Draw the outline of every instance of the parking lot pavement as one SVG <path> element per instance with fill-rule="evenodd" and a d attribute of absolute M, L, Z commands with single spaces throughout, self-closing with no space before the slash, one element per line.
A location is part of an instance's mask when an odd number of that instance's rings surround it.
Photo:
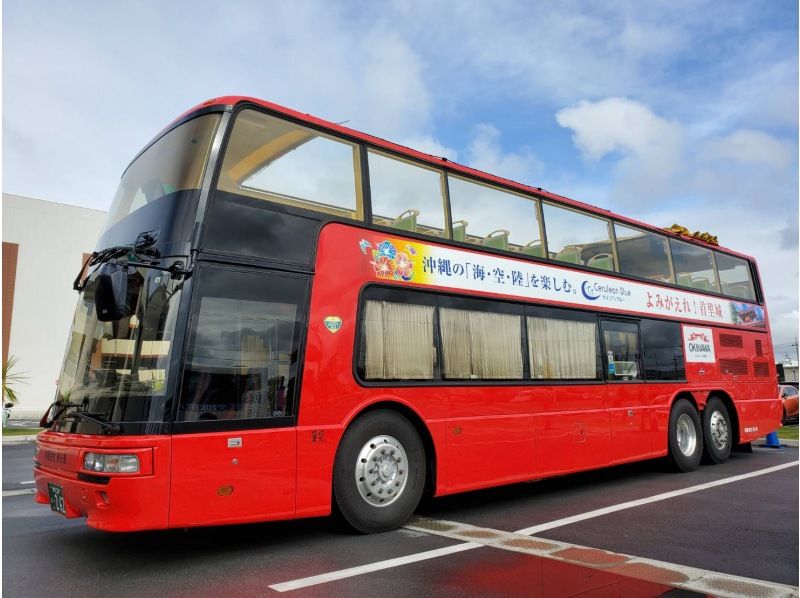
<path fill-rule="evenodd" d="M 26 442 L 17 444 L 7 444 L 3 446 L 3 481 L 2 488 L 4 492 L 10 491 L 29 490 L 32 492 L 33 486 L 33 474 L 32 470 L 33 462 L 33 454 L 34 442 Z"/>
<path fill-rule="evenodd" d="M 663 584 L 648 585 L 628 575 L 617 577 L 607 569 L 576 568 L 566 563 L 486 546 L 477 537 L 470 547 L 463 540 L 409 528 L 369 537 L 339 532 L 328 519 L 134 534 L 109 534 L 88 529 L 82 520 L 64 520 L 26 495 L 3 498 L 3 587 L 11 596 L 105 594 L 147 596 L 217 595 L 235 588 L 238 595 L 263 595 L 299 580 L 314 579 L 289 595 L 349 595 L 371 593 L 394 596 L 574 595 L 583 591 L 612 595 L 655 595 L 671 591 Z M 797 586 L 798 532 L 797 449 L 756 449 L 753 454 L 735 454 L 727 464 L 703 467 L 689 475 L 668 473 L 655 461 L 433 500 L 419 512 L 430 519 L 467 523 L 502 534 L 557 523 L 534 536 L 542 542 L 559 542 L 587 546 L 670 563 Z M 13 459 L 29 460 L 30 454 L 9 453 L 3 448 L 4 465 Z M 767 595 L 797 595 L 796 588 L 782 589 Z M 673 494 L 652 503 L 652 497 Z M 592 514 L 578 523 L 573 519 Z"/>

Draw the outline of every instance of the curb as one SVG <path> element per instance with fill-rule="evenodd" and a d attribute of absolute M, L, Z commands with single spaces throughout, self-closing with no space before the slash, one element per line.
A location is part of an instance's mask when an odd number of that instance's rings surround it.
<path fill-rule="evenodd" d="M 38 435 L 20 435 L 18 436 L 11 436 L 3 437 L 2 444 L 15 444 L 27 442 L 35 441 Z"/>
<path fill-rule="evenodd" d="M 791 447 L 798 448 L 799 440 L 785 439 L 778 438 L 782 448 L 783 447 Z M 760 438 L 755 442 L 753 442 L 753 446 L 762 447 L 767 447 L 766 442 L 764 438 Z M 771 447 L 774 448 L 779 448 L 777 447 Z"/>

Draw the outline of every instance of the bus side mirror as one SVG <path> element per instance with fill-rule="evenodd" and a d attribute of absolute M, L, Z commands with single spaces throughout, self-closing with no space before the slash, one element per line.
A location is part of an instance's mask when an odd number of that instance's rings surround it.
<path fill-rule="evenodd" d="M 130 316 L 132 312 L 128 292 L 128 268 L 124 265 L 113 261 L 102 264 L 97 273 L 95 281 L 95 303 L 98 320 L 102 322 L 114 321 Z"/>

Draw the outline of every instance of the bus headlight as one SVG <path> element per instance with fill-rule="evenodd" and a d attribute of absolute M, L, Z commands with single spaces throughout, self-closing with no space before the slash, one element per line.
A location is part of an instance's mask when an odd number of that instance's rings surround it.
<path fill-rule="evenodd" d="M 137 473 L 140 469 L 139 460 L 136 455 L 126 454 L 118 454 L 96 453 L 89 452 L 84 455 L 83 469 L 89 471 L 107 473 Z"/>

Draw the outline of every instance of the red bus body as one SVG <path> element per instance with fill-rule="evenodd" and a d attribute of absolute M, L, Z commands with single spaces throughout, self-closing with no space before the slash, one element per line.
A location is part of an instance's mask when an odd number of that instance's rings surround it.
<path fill-rule="evenodd" d="M 758 330 L 742 326 L 722 326 L 676 314 L 673 319 L 690 326 L 711 328 L 717 355 L 713 363 L 686 363 L 686 382 L 611 384 L 600 381 L 582 384 L 424 385 L 379 386 L 360 383 L 354 370 L 359 298 L 365 286 L 376 284 L 526 302 L 517 294 L 499 294 L 433 284 L 377 279 L 373 268 L 357 249 L 361 239 L 389 237 L 403 243 L 402 232 L 376 232 L 355 224 L 331 223 L 322 227 L 316 246 L 296 427 L 165 435 L 99 436 L 44 431 L 37 439 L 36 502 L 49 505 L 48 483 L 63 487 L 67 518 L 86 517 L 90 527 L 112 531 L 125 531 L 239 523 L 320 516 L 331 514 L 333 465 L 340 439 L 354 418 L 380 404 L 403 413 L 415 425 L 427 449 L 435 496 L 542 478 L 666 455 L 670 408 L 678 396 L 688 398 L 702 411 L 710 394 L 725 398 L 734 422 L 734 444 L 748 442 L 777 428 L 781 417 L 768 324 Z M 86 451 L 139 454 L 141 471 L 135 474 L 109 474 L 103 482 L 78 477 Z M 441 166 L 442 160 L 260 101 L 271 109 Z M 537 194 L 608 216 L 607 212 L 537 190 Z M 528 191 L 533 189 L 481 173 L 481 178 Z M 329 317 L 339 318 L 342 326 L 333 332 L 324 324 Z M 244 98 L 220 98 L 214 104 L 235 104 Z M 736 373 L 730 363 L 746 363 L 746 374 Z M 570 301 L 536 301 L 540 304 L 571 306 Z M 433 239 L 423 243 L 432 247 L 448 247 Z M 474 173 L 471 169 L 447 163 L 449 168 Z M 462 253 L 482 254 L 478 249 L 459 248 Z M 551 268 L 572 271 L 568 266 L 552 264 Z M 774 374 L 756 376 L 754 370 Z"/>

